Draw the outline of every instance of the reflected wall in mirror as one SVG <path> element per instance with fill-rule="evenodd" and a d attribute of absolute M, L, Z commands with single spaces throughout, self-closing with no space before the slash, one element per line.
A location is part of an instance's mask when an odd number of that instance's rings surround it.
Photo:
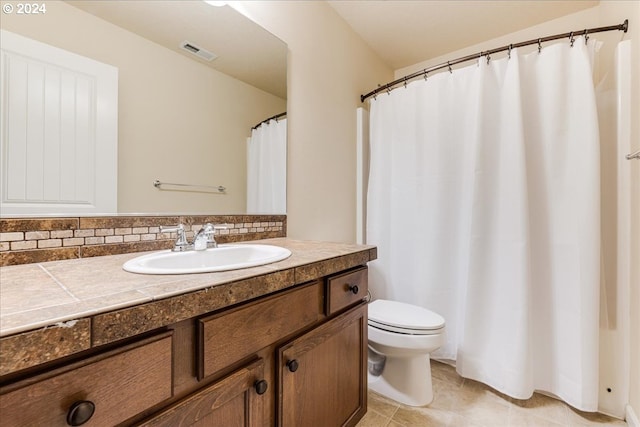
<path fill-rule="evenodd" d="M 1 28 L 118 68 L 118 213 L 177 213 L 246 214 L 247 158 L 247 139 L 251 134 L 251 128 L 263 120 L 286 111 L 286 44 L 229 6 L 214 7 L 200 0 L 141 1 L 45 1 L 46 13 L 32 16 L 3 15 Z M 159 189 L 152 185 L 155 181 L 227 188 L 225 195 L 201 190 Z M 184 42 L 217 55 L 212 61 L 207 61 L 181 48 Z"/>

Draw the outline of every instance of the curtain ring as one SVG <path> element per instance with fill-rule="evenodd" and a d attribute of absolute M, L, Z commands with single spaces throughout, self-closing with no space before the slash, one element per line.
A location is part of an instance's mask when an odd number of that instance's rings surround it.
<path fill-rule="evenodd" d="M 404 87 L 406 90 L 407 86 L 407 79 L 405 76 L 404 81 Z"/>
<path fill-rule="evenodd" d="M 539 38 L 538 41 L 538 52 L 540 55 L 542 47 L 541 44 L 541 38 Z"/>
<path fill-rule="evenodd" d="M 452 74 L 452 70 L 451 66 L 450 61 L 447 61 L 448 67 L 449 72 Z"/>
<path fill-rule="evenodd" d="M 573 35 L 574 33 L 572 30 L 569 37 L 570 37 L 570 47 L 573 47 L 574 45 L 575 40 Z"/>
<path fill-rule="evenodd" d="M 510 44 L 508 48 L 508 59 L 511 59 L 511 54 L 513 46 L 513 44 Z"/>
<path fill-rule="evenodd" d="M 428 77 L 428 73 L 427 69 L 424 69 L 424 79 L 426 82 Z"/>
<path fill-rule="evenodd" d="M 489 65 L 490 61 L 490 56 L 488 51 L 486 55 L 487 65 Z"/>
<path fill-rule="evenodd" d="M 588 34 L 588 29 L 585 29 L 584 32 L 585 45 L 587 45 L 589 37 Z"/>

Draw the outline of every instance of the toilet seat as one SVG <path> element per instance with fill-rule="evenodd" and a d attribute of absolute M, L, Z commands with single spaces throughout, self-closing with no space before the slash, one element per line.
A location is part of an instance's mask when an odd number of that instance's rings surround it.
<path fill-rule="evenodd" d="M 369 304 L 368 314 L 369 318 L 368 325 L 385 331 L 413 335 L 428 335 L 437 334 L 441 332 L 445 325 L 445 321 L 443 317 L 427 309 L 410 304 L 395 301 L 385 300 L 375 300 Z"/>

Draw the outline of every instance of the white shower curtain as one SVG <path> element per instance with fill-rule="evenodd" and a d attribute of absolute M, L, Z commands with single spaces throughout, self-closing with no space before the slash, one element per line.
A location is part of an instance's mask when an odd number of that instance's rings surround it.
<path fill-rule="evenodd" d="M 286 169 L 287 119 L 272 119 L 268 123 L 264 123 L 252 131 L 251 137 L 247 139 L 247 214 L 286 214 Z"/>
<path fill-rule="evenodd" d="M 370 137 L 371 155 L 367 215 L 367 243 L 378 245 L 378 260 L 370 264 L 370 286 L 374 298 L 385 298 L 417 304 L 442 314 L 446 321 L 446 344 L 433 356 L 455 360 L 460 375 L 480 381 L 518 399 L 530 398 L 535 389 L 553 393 L 580 410 L 596 411 L 598 402 L 598 353 L 600 254 L 599 137 L 592 71 L 593 41 L 576 40 L 572 48 L 567 41 L 525 55 L 514 48 L 510 58 L 487 61 L 411 83 L 371 101 Z"/>

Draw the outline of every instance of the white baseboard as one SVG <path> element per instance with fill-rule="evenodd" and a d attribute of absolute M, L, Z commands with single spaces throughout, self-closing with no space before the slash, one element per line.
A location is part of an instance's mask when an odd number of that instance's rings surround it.
<path fill-rule="evenodd" d="M 631 406 L 627 405 L 625 409 L 625 420 L 628 426 L 631 427 L 640 427 L 640 422 L 638 417 Z"/>

